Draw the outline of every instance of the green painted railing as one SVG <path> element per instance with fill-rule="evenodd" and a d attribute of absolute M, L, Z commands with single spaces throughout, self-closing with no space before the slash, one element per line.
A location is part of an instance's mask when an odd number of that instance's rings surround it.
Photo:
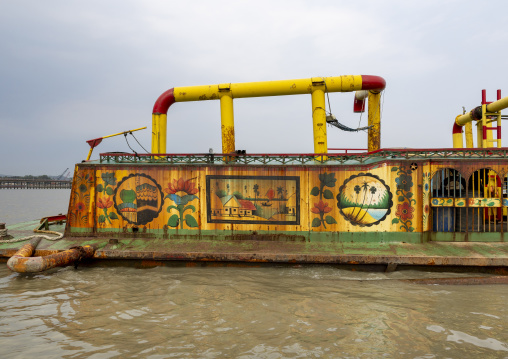
<path fill-rule="evenodd" d="M 158 163 L 192 165 L 216 165 L 227 164 L 250 165 L 317 165 L 322 164 L 333 165 L 340 164 L 371 163 L 386 159 L 422 160 L 429 159 L 508 159 L 508 148 L 476 149 L 382 149 L 377 151 L 360 153 L 296 154 L 145 154 L 123 153 L 100 153 L 100 163 Z"/>

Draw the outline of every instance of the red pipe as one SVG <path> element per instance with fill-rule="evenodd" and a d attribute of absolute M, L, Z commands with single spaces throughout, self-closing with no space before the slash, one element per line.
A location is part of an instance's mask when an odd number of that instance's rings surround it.
<path fill-rule="evenodd" d="M 169 108 L 175 101 L 174 92 L 174 88 L 171 88 L 159 96 L 154 105 L 153 112 L 153 114 L 167 114 L 167 112 Z"/>
<path fill-rule="evenodd" d="M 381 91 L 386 88 L 386 82 L 383 78 L 379 76 L 367 75 L 361 75 L 362 79 L 362 90 L 366 90 Z"/>

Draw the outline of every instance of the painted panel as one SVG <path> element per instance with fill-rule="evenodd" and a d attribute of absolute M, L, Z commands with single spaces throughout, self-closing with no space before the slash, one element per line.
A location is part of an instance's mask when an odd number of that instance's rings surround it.
<path fill-rule="evenodd" d="M 393 205 L 392 194 L 388 185 L 379 177 L 370 173 L 358 173 L 360 174 L 350 176 L 339 189 L 339 195 L 337 196 L 339 209 L 342 216 L 353 225 L 362 227 L 376 225 L 383 221 L 390 213 Z"/>
<path fill-rule="evenodd" d="M 497 198 L 470 198 L 469 201 L 469 207 L 501 207 L 501 200 Z"/>
<path fill-rule="evenodd" d="M 431 198 L 430 180 L 432 172 L 441 167 L 426 163 L 418 168 L 403 161 L 370 165 L 340 166 L 265 166 L 107 165 L 78 165 L 75 177 L 69 210 L 69 227 L 89 232 L 107 233 L 135 231 L 173 235 L 200 235 L 205 232 L 214 235 L 261 232 L 301 234 L 315 238 L 330 238 L 348 233 L 363 232 L 367 234 L 398 232 L 419 232 L 431 230 L 432 226 L 429 210 L 431 206 L 462 207 L 466 205 L 464 198 Z M 502 200 L 495 198 L 476 198 L 467 204 L 471 207 L 499 207 Z"/>
<path fill-rule="evenodd" d="M 434 207 L 453 207 L 454 205 L 454 198 L 432 198 L 431 202 L 431 206 Z"/>
<path fill-rule="evenodd" d="M 94 213 L 95 209 L 94 190 L 94 171 L 91 169 L 86 169 L 80 170 L 76 169 L 73 180 L 73 183 L 67 217 L 69 226 L 75 228 L 93 228 L 94 224 Z"/>
<path fill-rule="evenodd" d="M 239 176 L 207 175 L 206 182 L 207 223 L 273 224 L 288 225 L 300 225 L 300 177 L 296 176 Z"/>

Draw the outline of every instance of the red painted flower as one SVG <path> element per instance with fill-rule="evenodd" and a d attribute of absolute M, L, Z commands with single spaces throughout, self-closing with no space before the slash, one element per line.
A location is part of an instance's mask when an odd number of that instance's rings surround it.
<path fill-rule="evenodd" d="M 85 210 L 85 206 L 83 202 L 78 202 L 77 204 L 76 202 L 75 208 L 77 211 L 81 211 Z"/>
<path fill-rule="evenodd" d="M 98 198 L 97 205 L 97 207 L 102 208 L 102 209 L 111 207 L 113 205 L 113 201 L 109 198 L 111 197 L 101 197 L 103 198 Z"/>
<path fill-rule="evenodd" d="M 412 212 L 414 212 L 414 208 L 408 203 L 410 202 L 405 202 L 401 204 L 398 204 L 397 207 L 396 216 L 401 218 L 402 221 L 406 221 L 413 218 L 413 216 Z"/>
<path fill-rule="evenodd" d="M 169 182 L 168 184 L 168 188 L 164 189 L 165 192 L 169 194 L 175 194 L 178 192 L 185 192 L 186 194 L 193 195 L 199 192 L 199 190 L 195 187 L 195 183 L 190 180 L 185 181 L 183 178 L 177 179 L 179 180 L 173 179 L 173 183 Z"/>
<path fill-rule="evenodd" d="M 328 207 L 327 203 L 322 202 L 324 201 L 320 201 L 317 203 L 315 203 L 314 208 L 311 208 L 311 212 L 314 213 L 318 214 L 323 213 L 327 213 L 333 210 L 332 209 L 331 207 Z"/>

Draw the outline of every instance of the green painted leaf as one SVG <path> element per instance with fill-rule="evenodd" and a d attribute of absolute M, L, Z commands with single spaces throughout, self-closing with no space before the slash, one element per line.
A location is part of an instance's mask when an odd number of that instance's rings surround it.
<path fill-rule="evenodd" d="M 445 202 L 448 203 L 452 203 L 453 200 L 451 199 L 449 199 Z"/>
<path fill-rule="evenodd" d="M 321 174 L 318 176 L 323 185 L 329 187 L 334 187 L 337 180 L 335 177 L 335 173 L 323 173 L 325 174 Z"/>
<path fill-rule="evenodd" d="M 103 215 L 100 215 L 98 219 L 99 223 L 105 223 L 106 219 L 107 218 Z"/>
<path fill-rule="evenodd" d="M 461 201 L 457 203 L 457 206 L 464 206 L 465 203 L 462 201 Z"/>
<path fill-rule="evenodd" d="M 398 199 L 399 202 L 403 202 L 405 199 L 405 197 L 403 196 L 399 196 Z"/>
<path fill-rule="evenodd" d="M 392 167 L 391 171 L 394 172 L 398 170 L 398 167 Z"/>
<path fill-rule="evenodd" d="M 97 188 L 97 192 L 103 192 L 103 186 L 102 184 L 98 184 L 96 190 Z"/>
<path fill-rule="evenodd" d="M 334 198 L 333 194 L 330 190 L 326 189 L 323 193 L 323 197 L 326 199 L 332 199 Z"/>
<path fill-rule="evenodd" d="M 110 187 L 106 187 L 106 194 L 108 195 L 112 195 L 113 193 L 113 189 Z"/>
<path fill-rule="evenodd" d="M 197 196 L 193 195 L 185 195 L 180 198 L 180 203 L 177 202 L 177 204 L 185 206 L 187 203 L 193 200 L 198 198 Z"/>
<path fill-rule="evenodd" d="M 411 198 L 413 195 L 413 193 L 411 192 L 409 192 L 405 195 L 407 195 L 407 198 Z"/>
<path fill-rule="evenodd" d="M 331 216 L 329 216 L 329 215 L 325 217 L 325 222 L 328 224 L 335 224 L 337 223 L 335 219 Z"/>
<path fill-rule="evenodd" d="M 112 219 L 118 219 L 118 217 L 116 213 L 112 212 L 109 214 L 109 218 Z"/>
<path fill-rule="evenodd" d="M 321 220 L 318 218 L 314 218 L 311 225 L 313 226 L 311 227 L 319 227 L 321 224 Z"/>
<path fill-rule="evenodd" d="M 494 206 L 494 202 L 491 202 L 486 205 L 490 207 Z"/>
<path fill-rule="evenodd" d="M 173 205 L 171 205 L 167 207 L 167 212 L 170 213 L 171 211 L 171 209 L 177 209 L 177 207 Z"/>
<path fill-rule="evenodd" d="M 414 230 L 414 228 L 413 227 L 409 227 L 408 231 L 411 232 L 415 231 Z"/>
<path fill-rule="evenodd" d="M 185 211 L 188 209 L 191 209 L 193 213 L 194 211 L 195 213 L 196 209 L 193 205 L 189 205 L 187 206 L 182 210 Z"/>
<path fill-rule="evenodd" d="M 399 219 L 398 218 L 394 218 L 393 220 L 392 218 L 392 224 L 398 224 L 399 223 Z"/>
<path fill-rule="evenodd" d="M 168 226 L 172 227 L 174 228 L 178 226 L 179 222 L 179 216 L 176 214 L 175 214 L 171 216 L 168 221 Z"/>
<path fill-rule="evenodd" d="M 196 220 L 192 215 L 188 214 L 185 217 L 185 219 L 187 226 L 193 228 L 198 227 L 198 224 Z"/>
<path fill-rule="evenodd" d="M 319 195 L 319 191 L 320 192 L 318 187 L 313 187 L 310 193 L 310 194 L 314 196 L 318 196 Z"/>

